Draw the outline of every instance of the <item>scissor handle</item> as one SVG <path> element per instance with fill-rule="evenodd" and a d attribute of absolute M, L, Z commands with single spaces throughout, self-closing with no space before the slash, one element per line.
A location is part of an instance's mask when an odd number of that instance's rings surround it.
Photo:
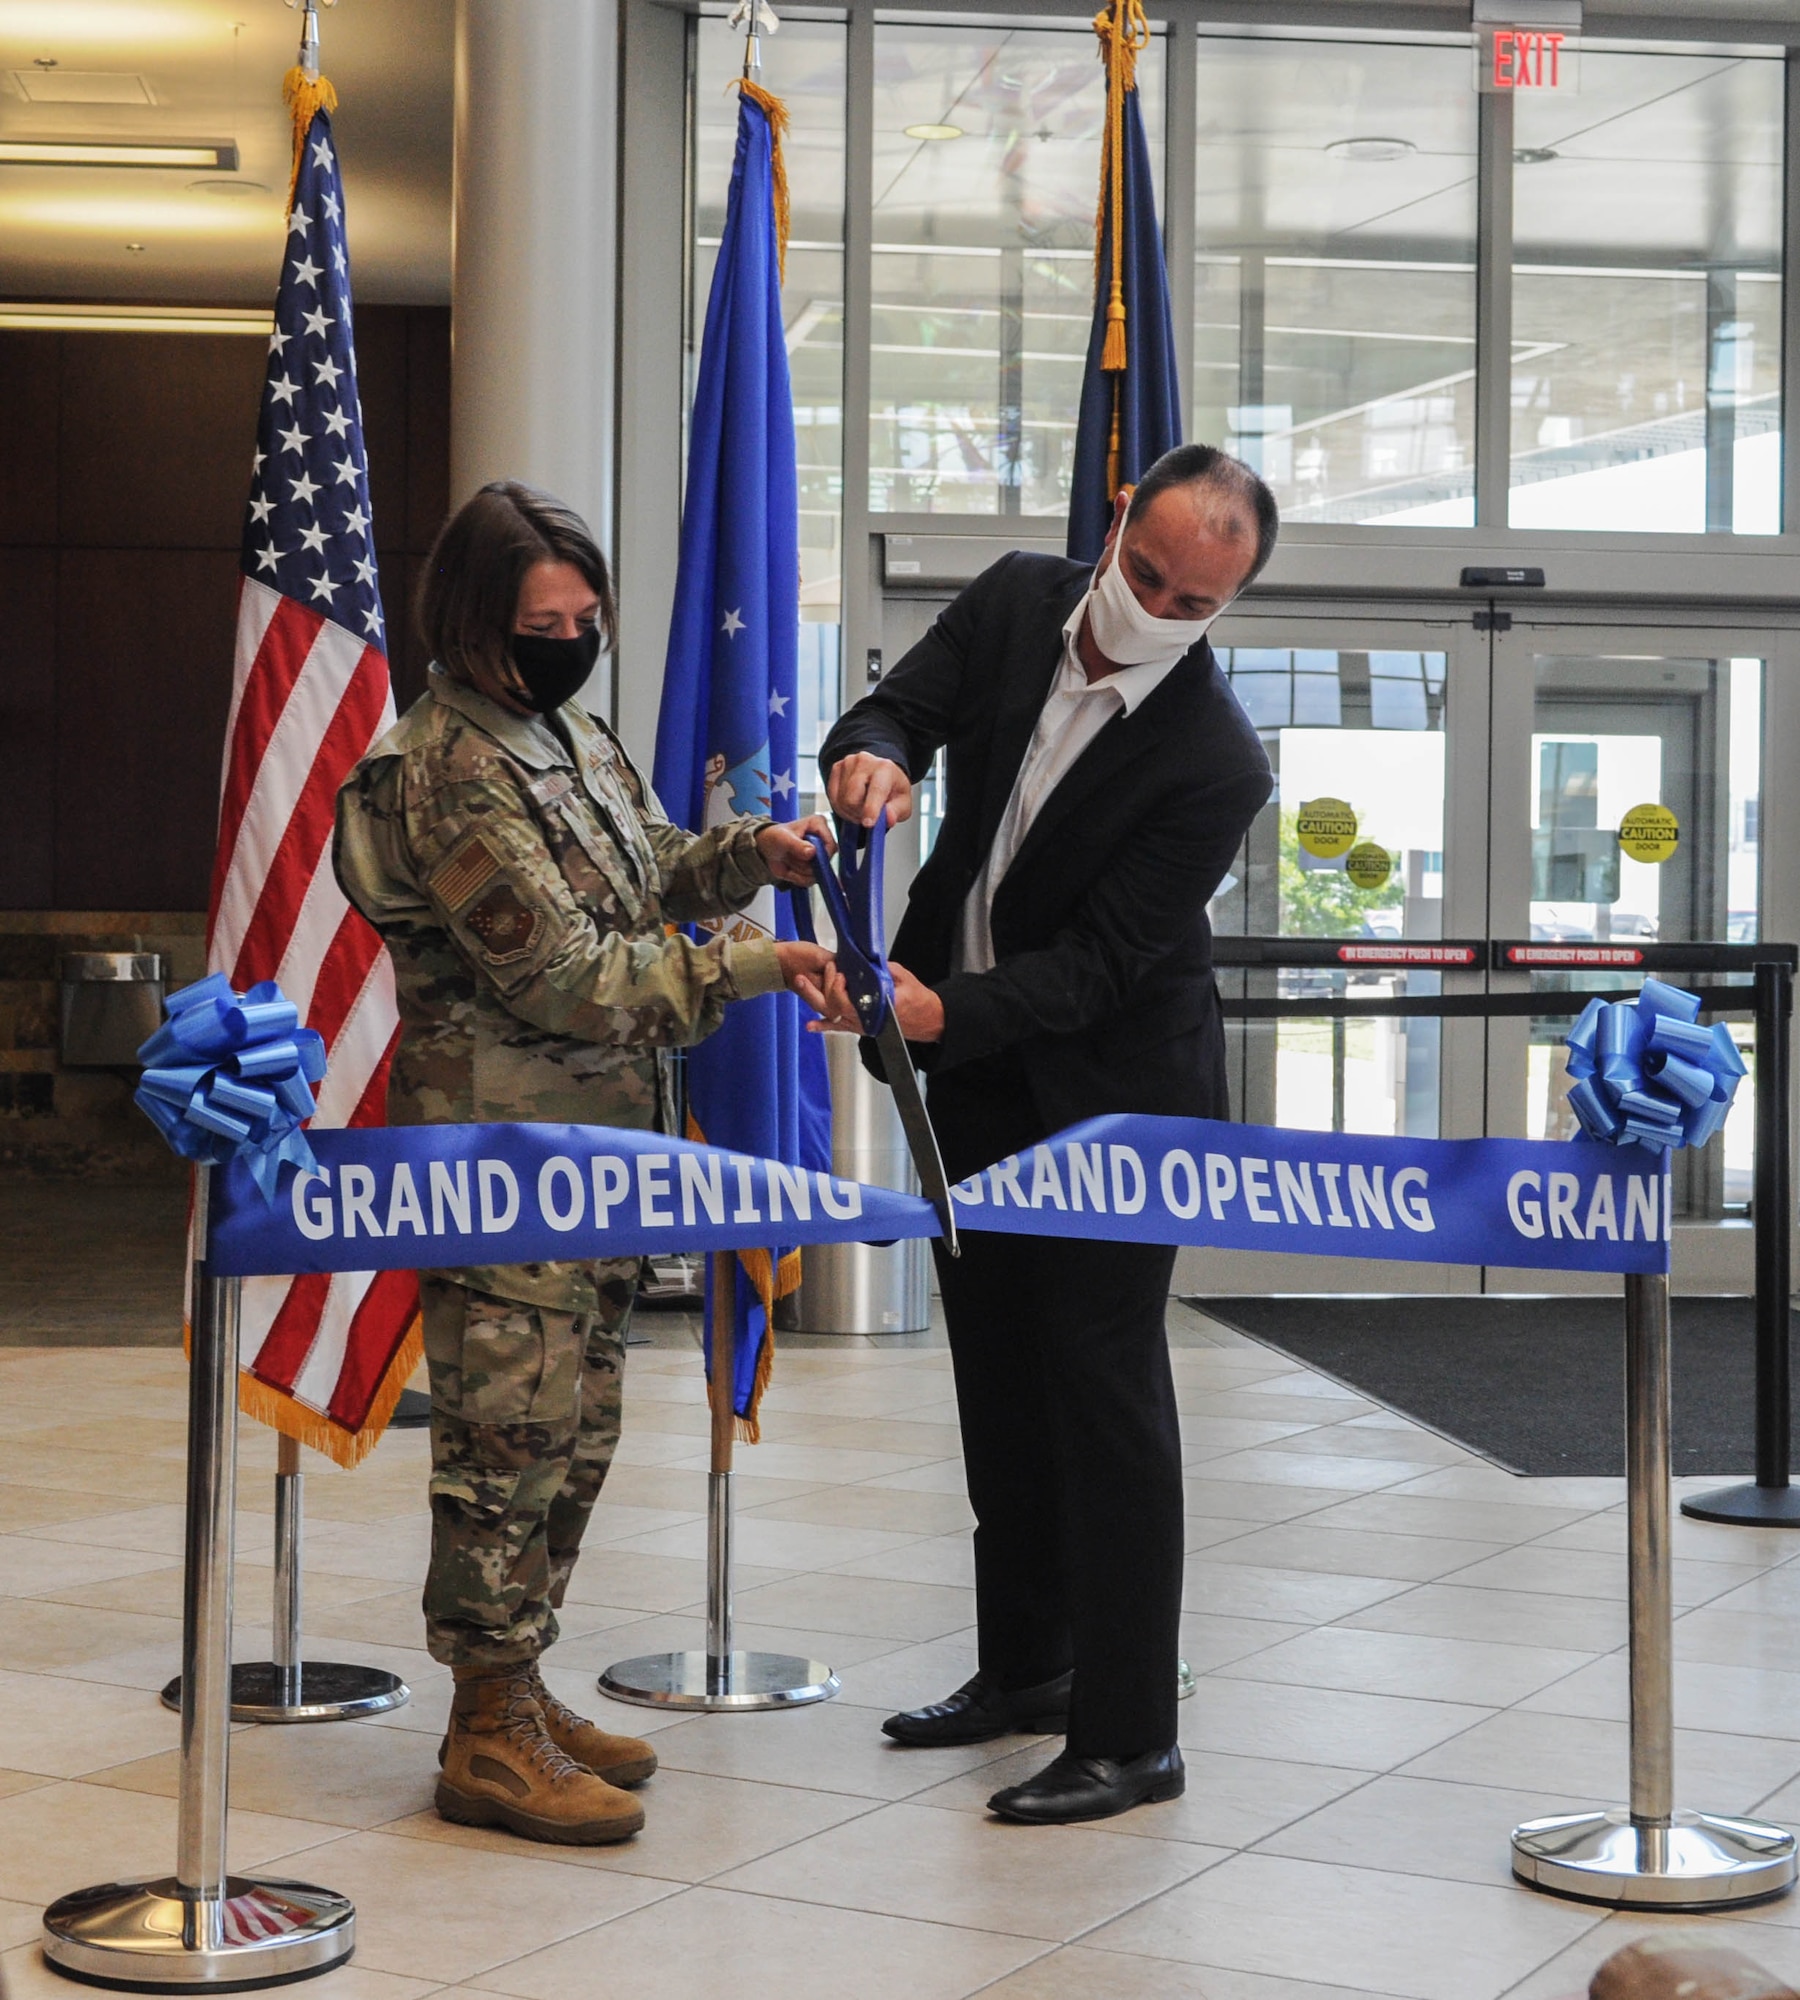
<path fill-rule="evenodd" d="M 865 1033 L 879 1034 L 893 1003 L 893 989 L 885 958 L 882 904 L 885 813 L 870 830 L 838 817 L 838 860 L 836 866 L 821 835 L 807 835 L 815 857 L 815 877 L 837 933 L 836 961 Z M 816 942 L 808 892 L 804 887 L 795 887 L 796 928 L 806 940 Z"/>

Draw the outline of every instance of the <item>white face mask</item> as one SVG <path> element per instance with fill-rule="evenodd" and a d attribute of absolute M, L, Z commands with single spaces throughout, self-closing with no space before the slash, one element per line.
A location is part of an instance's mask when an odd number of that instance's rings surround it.
<path fill-rule="evenodd" d="M 1117 542 L 1112 559 L 1092 583 L 1087 601 L 1088 626 L 1101 653 L 1116 666 L 1172 665 L 1205 635 L 1217 614 L 1195 622 L 1156 618 L 1143 608 L 1123 574 Z"/>

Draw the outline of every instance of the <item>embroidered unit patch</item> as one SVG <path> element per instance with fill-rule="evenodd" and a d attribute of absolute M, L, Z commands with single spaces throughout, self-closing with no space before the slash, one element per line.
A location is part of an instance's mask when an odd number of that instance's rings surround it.
<path fill-rule="evenodd" d="M 542 914 L 523 905 L 510 881 L 502 880 L 494 884 L 463 920 L 471 932 L 480 940 L 485 958 L 496 966 L 516 962 L 528 956 L 543 922 Z"/>
<path fill-rule="evenodd" d="M 500 869 L 500 859 L 479 832 L 457 847 L 430 877 L 428 885 L 450 911 L 461 911 Z"/>

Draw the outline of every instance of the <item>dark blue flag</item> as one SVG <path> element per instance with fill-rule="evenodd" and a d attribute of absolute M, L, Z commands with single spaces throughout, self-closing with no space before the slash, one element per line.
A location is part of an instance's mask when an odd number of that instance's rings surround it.
<path fill-rule="evenodd" d="M 748 84 L 740 95 L 737 143 L 724 227 L 708 303 L 694 399 L 677 584 L 657 736 L 653 783 L 671 817 L 696 831 L 746 813 L 792 820 L 797 804 L 799 587 L 797 470 L 775 213 L 780 104 Z M 785 992 L 734 1004 L 720 1029 L 687 1056 L 689 1137 L 819 1171 L 831 1164 L 829 1101 L 822 1040 L 803 1031 L 800 1002 Z M 768 1252 L 740 1252 L 736 1305 L 736 1411 L 752 1428 L 771 1349 L 770 1308 L 798 1282 L 798 1254 L 773 1245 Z M 770 888 L 724 928 L 736 935 L 795 936 L 790 899 Z"/>
<path fill-rule="evenodd" d="M 1135 84 L 1116 93 L 1118 138 L 1114 140 L 1112 103 L 1102 144 L 1101 237 L 1096 266 L 1095 311 L 1080 403 L 1066 549 L 1069 557 L 1089 563 L 1099 559 L 1119 487 L 1133 483 L 1159 456 L 1182 441 L 1178 380 L 1162 241 L 1156 220 L 1150 160 Z M 1115 261 L 1117 269 L 1117 303 L 1123 307 L 1122 344 L 1115 338 L 1111 357 L 1106 354 L 1109 319 L 1115 319 Z M 1131 61 L 1136 53 L 1113 44 L 1108 62 Z"/>

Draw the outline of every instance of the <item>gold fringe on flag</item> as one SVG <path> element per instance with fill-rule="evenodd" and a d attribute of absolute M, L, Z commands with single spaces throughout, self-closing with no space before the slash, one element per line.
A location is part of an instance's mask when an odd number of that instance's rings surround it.
<path fill-rule="evenodd" d="M 776 1263 L 766 1249 L 739 1250 L 739 1263 L 756 1291 L 765 1314 L 765 1331 L 759 1352 L 747 1415 L 737 1418 L 737 1437 L 745 1443 L 760 1443 L 760 1403 L 772 1376 L 774 1353 L 774 1307 L 776 1300 L 791 1295 L 801 1284 L 802 1256 L 798 1249 L 786 1252 Z M 697 1143 L 706 1143 L 705 1134 L 690 1112 L 686 1120 L 686 1136 Z M 709 1405 L 712 1386 L 709 1375 Z"/>
<path fill-rule="evenodd" d="M 1114 375 L 1111 424 L 1106 471 L 1108 501 L 1116 496 L 1119 486 L 1121 377 L 1127 368 L 1126 311 L 1123 292 L 1123 99 L 1134 88 L 1137 53 L 1149 44 L 1150 31 L 1142 0 L 1112 0 L 1092 20 L 1107 74 L 1107 98 L 1102 140 L 1101 174 L 1095 231 L 1095 295 L 1104 279 L 1110 285 L 1100 370 Z M 1110 270 L 1103 274 L 1100 265 L 1108 240 L 1110 223 Z"/>
<path fill-rule="evenodd" d="M 785 263 L 790 227 L 790 196 L 782 143 L 789 125 L 789 115 L 784 102 L 749 76 L 733 79 L 729 88 L 735 88 L 763 111 L 771 130 L 773 203 L 777 239 L 779 276 L 785 284 Z"/>
<path fill-rule="evenodd" d="M 283 96 L 290 109 L 293 125 L 293 156 L 287 200 L 288 210 L 292 209 L 306 136 L 318 111 L 334 112 L 338 106 L 337 94 L 330 81 L 321 75 L 310 75 L 297 63 L 286 72 L 283 82 Z"/>

